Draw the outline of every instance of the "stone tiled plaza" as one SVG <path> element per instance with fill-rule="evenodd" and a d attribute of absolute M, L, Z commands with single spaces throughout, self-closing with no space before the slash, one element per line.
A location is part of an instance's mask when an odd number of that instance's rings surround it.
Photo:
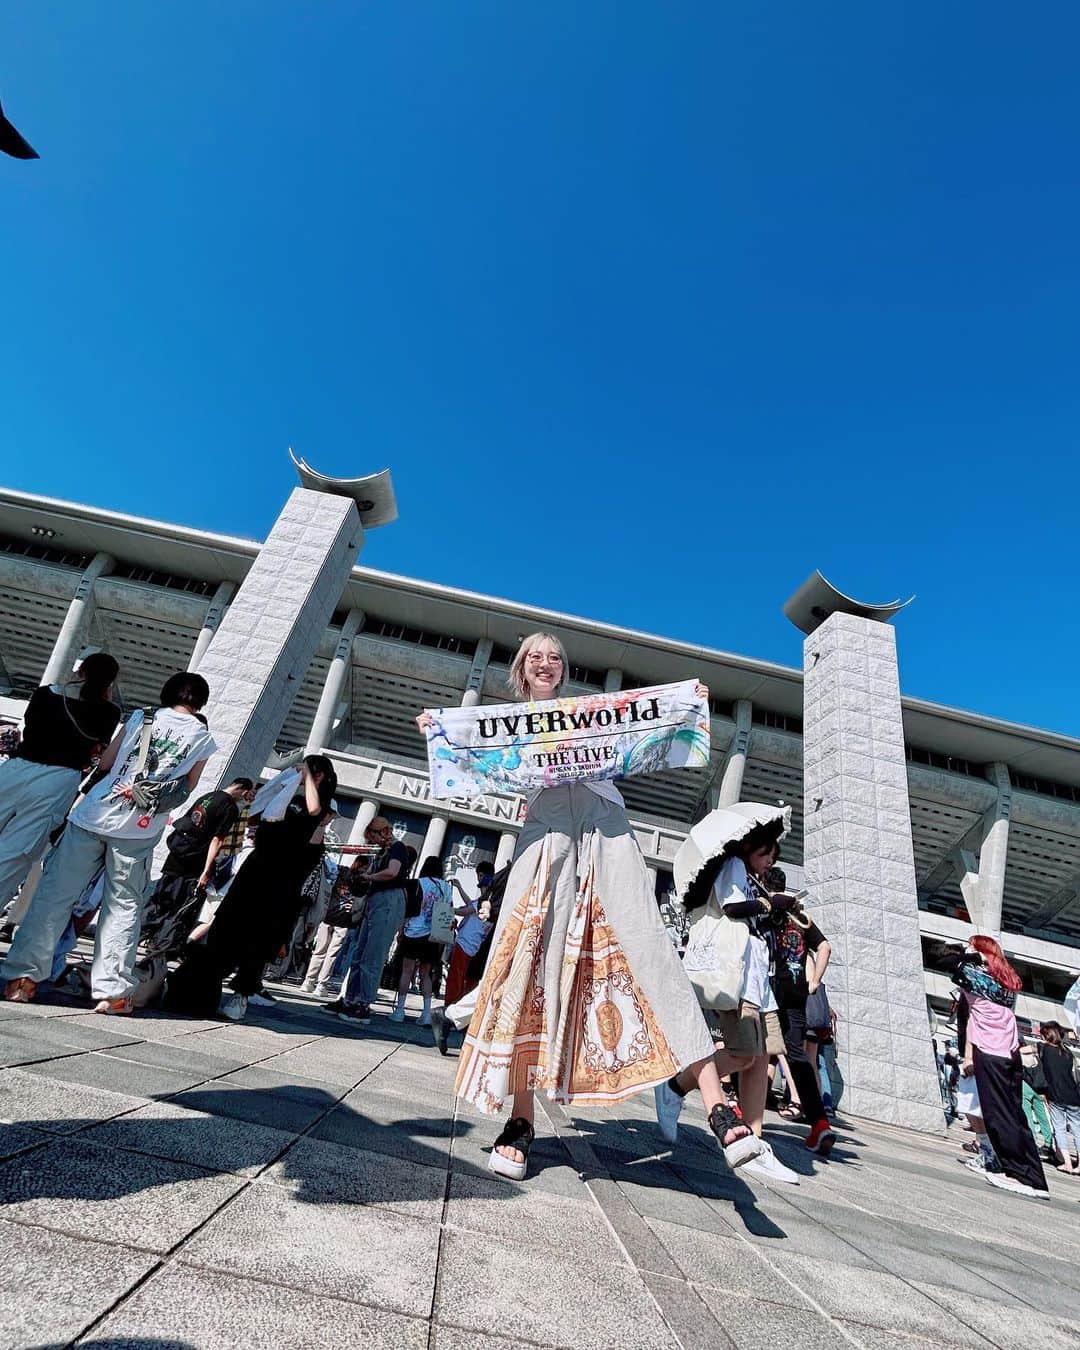
<path fill-rule="evenodd" d="M 676 1152 L 661 1144 L 648 1094 L 614 1111 L 567 1114 L 549 1105 L 539 1121 L 531 1178 L 522 1186 L 495 1180 L 484 1169 L 496 1122 L 454 1107 L 455 1057 L 439 1058 L 428 1031 L 376 1018 L 367 1030 L 342 1024 L 293 991 L 278 988 L 279 1005 L 237 1025 L 144 1014 L 116 1023 L 63 1004 L 5 1005 L 0 1013 L 0 1205 L 0 1345 L 14 1347 L 328 1347 L 349 1344 L 441 1350 L 509 1350 L 513 1347 L 738 1347 L 743 1350 L 853 1346 L 874 1350 L 1080 1345 L 1080 1184 L 1051 1172 L 1049 1205 L 1000 1194 L 957 1165 L 959 1143 L 843 1117 L 838 1145 L 827 1162 L 809 1159 L 793 1128 L 771 1117 L 766 1127 L 780 1156 L 803 1176 L 798 1188 L 748 1184 L 727 1172 L 696 1108 L 688 1109 Z"/>

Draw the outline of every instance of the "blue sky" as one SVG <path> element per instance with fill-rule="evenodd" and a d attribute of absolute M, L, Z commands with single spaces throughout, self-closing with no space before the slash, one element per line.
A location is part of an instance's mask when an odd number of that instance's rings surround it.
<path fill-rule="evenodd" d="M 795 665 L 800 641 L 779 607 L 814 566 L 862 598 L 919 597 L 898 623 L 905 692 L 1080 735 L 1076 672 L 1077 318 L 1080 307 L 1077 50 L 1080 22 L 1072 6 L 973 5 L 545 3 L 285 4 L 275 0 L 69 5 L 38 0 L 0 15 L 0 99 L 43 159 L 0 163 L 6 353 L 0 365 L 0 480 L 10 486 L 227 532 L 263 535 L 292 484 L 288 444 L 331 474 L 393 467 L 402 519 L 367 539 L 365 563 Z"/>

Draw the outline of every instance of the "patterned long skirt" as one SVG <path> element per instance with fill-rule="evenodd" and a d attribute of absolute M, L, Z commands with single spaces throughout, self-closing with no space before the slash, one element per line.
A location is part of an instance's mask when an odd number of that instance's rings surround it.
<path fill-rule="evenodd" d="M 662 921 L 649 874 L 624 809 L 580 784 L 544 790 L 532 803 L 520 837 L 486 971 L 460 1057 L 455 1091 L 486 1113 L 500 1112 L 520 1090 L 540 1090 L 559 1103 L 607 1105 L 663 1082 L 684 1067 L 713 1055 L 714 1046 L 699 1006 Z"/>

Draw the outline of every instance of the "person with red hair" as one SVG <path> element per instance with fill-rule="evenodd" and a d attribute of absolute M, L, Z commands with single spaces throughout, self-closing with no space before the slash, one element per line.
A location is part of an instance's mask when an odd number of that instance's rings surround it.
<path fill-rule="evenodd" d="M 1049 1192 L 1035 1141 L 1023 1113 L 1023 1075 L 1014 1007 L 1022 982 L 997 941 L 986 935 L 973 935 L 966 947 L 953 949 L 946 954 L 946 966 L 961 991 L 957 1030 L 964 1049 L 963 1076 L 975 1076 L 982 1118 L 1001 1171 L 987 1169 L 984 1176 L 990 1185 L 1032 1198 L 1049 1199 Z"/>

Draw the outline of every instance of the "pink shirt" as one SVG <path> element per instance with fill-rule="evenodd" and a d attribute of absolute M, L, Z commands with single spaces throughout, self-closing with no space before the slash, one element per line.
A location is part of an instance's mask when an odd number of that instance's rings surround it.
<path fill-rule="evenodd" d="M 1009 1059 L 1018 1048 L 1019 1040 L 1015 1015 L 1012 1009 L 965 990 L 963 995 L 968 1005 L 967 1037 L 970 1043 L 978 1047 L 983 1053 Z"/>

